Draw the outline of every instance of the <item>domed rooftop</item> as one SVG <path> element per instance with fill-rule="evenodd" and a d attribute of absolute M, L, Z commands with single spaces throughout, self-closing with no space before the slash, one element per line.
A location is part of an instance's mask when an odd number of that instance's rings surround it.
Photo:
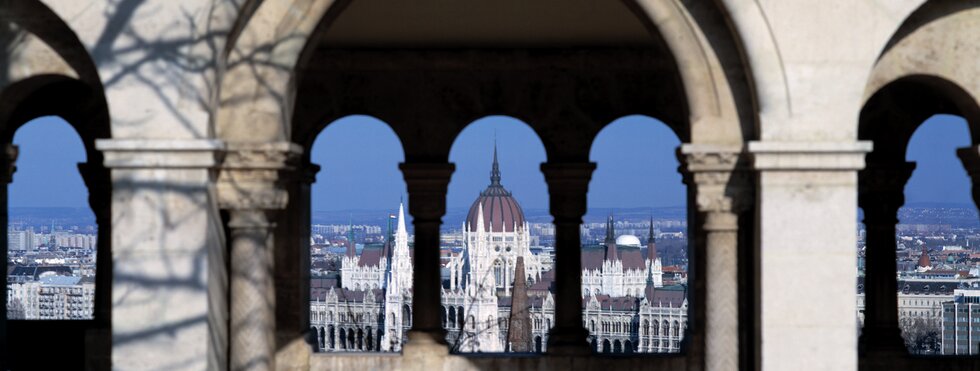
<path fill-rule="evenodd" d="M 521 229 L 525 221 L 522 209 L 512 194 L 503 187 L 500 182 L 501 177 L 497 160 L 497 151 L 495 145 L 494 150 L 490 184 L 473 203 L 469 211 L 466 221 L 470 232 L 475 232 L 477 228 L 478 215 L 481 203 L 483 208 L 484 230 L 488 232 L 514 232 L 515 223 Z"/>
<path fill-rule="evenodd" d="M 615 243 L 620 246 L 637 247 L 641 247 L 641 243 L 639 238 L 634 235 L 625 234 L 627 235 L 622 235 L 616 238 Z"/>
<path fill-rule="evenodd" d="M 918 266 L 921 268 L 931 267 L 931 262 L 929 257 L 927 248 L 924 246 L 920 255 L 919 260 Z"/>

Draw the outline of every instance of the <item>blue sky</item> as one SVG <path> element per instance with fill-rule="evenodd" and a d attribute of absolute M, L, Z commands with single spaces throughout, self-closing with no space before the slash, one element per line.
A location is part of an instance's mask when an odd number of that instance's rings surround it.
<path fill-rule="evenodd" d="M 403 151 L 393 131 L 383 122 L 364 116 L 353 116 L 333 122 L 317 137 L 311 159 L 323 167 L 313 188 L 313 210 L 392 209 L 406 192 L 402 176 L 397 166 L 403 159 Z M 600 132 L 591 150 L 591 159 L 599 164 L 590 185 L 589 204 L 593 207 L 638 207 L 683 206 L 684 194 L 674 153 L 679 141 L 666 126 L 651 118 L 631 116 L 616 120 Z M 525 208 L 547 208 L 547 189 L 538 167 L 545 159 L 544 149 L 534 132 L 524 123 L 509 117 L 492 116 L 472 122 L 458 137 L 449 156 L 457 167 L 446 199 L 449 208 L 467 207 L 488 183 L 494 136 L 497 140 L 503 184 L 511 190 Z M 21 147 L 18 167 L 9 195 L 9 206 L 14 207 L 86 207 L 87 192 L 75 165 L 86 159 L 80 140 L 71 127 L 59 118 L 48 117 L 34 120 L 17 131 L 13 142 Z M 969 144 L 968 130 L 964 119 L 950 116 L 936 116 L 925 123 L 914 135 L 908 153 L 908 160 L 918 162 L 918 167 L 906 188 L 907 203 L 937 202 L 971 204 L 969 179 L 955 155 L 955 149 Z"/>

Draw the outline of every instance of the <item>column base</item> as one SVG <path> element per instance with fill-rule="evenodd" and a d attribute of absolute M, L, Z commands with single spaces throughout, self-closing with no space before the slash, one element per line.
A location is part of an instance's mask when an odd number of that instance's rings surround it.
<path fill-rule="evenodd" d="M 860 352 L 866 355 L 891 357 L 902 356 L 906 356 L 909 354 L 899 329 L 895 328 L 873 329 L 866 328 L 862 333 L 859 342 Z"/>
<path fill-rule="evenodd" d="M 577 328 L 555 328 L 551 330 L 547 346 L 547 354 L 553 355 L 572 356 L 584 356 L 592 354 L 592 350 L 587 340 L 589 334 L 587 330 L 578 326 Z"/>
<path fill-rule="evenodd" d="M 449 348 L 445 338 L 445 334 L 440 331 L 409 330 L 407 333 L 408 341 L 403 345 L 402 350 L 404 355 L 417 354 L 423 354 L 439 356 L 446 356 L 449 352 Z"/>

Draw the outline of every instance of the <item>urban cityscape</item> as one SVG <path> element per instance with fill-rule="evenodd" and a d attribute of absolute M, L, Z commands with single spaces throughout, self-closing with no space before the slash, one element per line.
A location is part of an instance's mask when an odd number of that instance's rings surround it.
<path fill-rule="evenodd" d="M 91 319 L 93 315 L 95 288 L 95 272 L 97 229 L 93 217 L 87 209 L 59 208 L 9 208 L 7 237 L 7 319 L 45 320 L 78 320 Z"/>

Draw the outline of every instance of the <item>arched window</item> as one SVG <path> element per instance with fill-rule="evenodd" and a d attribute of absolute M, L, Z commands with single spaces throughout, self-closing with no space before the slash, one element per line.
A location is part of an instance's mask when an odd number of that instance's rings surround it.
<path fill-rule="evenodd" d="M 89 204 L 90 197 L 81 171 L 91 166 L 86 163 L 87 151 L 77 132 L 61 117 L 47 116 L 32 120 L 17 128 L 11 144 L 4 142 L 6 161 L 14 161 L 15 167 L 4 167 L 4 171 L 12 171 L 10 184 L 6 185 L 7 225 L 7 260 L 8 266 L 7 299 L 7 318 L 13 320 L 89 320 L 95 317 L 96 280 L 102 281 L 96 274 L 99 245 L 99 224 Z M 91 182 L 99 181 L 94 175 L 89 175 Z M 94 195 L 91 199 L 97 199 L 105 195 Z"/>
<path fill-rule="evenodd" d="M 341 347 L 340 348 L 344 350 L 348 349 L 347 334 L 346 330 L 344 328 L 340 328 L 339 333 L 339 338 Z"/>
<path fill-rule="evenodd" d="M 398 313 L 405 292 L 410 296 L 412 291 L 411 247 L 408 242 L 412 231 L 410 216 L 398 200 L 406 194 L 404 177 L 397 165 L 405 159 L 400 140 L 386 123 L 369 116 L 353 115 L 318 125 L 313 134 L 299 141 L 308 151 L 309 155 L 300 166 L 301 175 L 317 179 L 304 194 L 290 195 L 290 205 L 295 198 L 311 205 L 309 213 L 283 224 L 303 226 L 309 230 L 288 232 L 309 237 L 298 240 L 309 243 L 311 286 L 339 293 L 339 298 L 333 303 L 349 313 L 340 315 L 336 324 L 349 329 L 340 341 L 348 350 L 379 351 L 380 336 L 374 336 L 374 328 L 366 325 L 373 322 L 380 328 L 394 323 L 384 317 Z M 410 307 L 406 305 L 401 309 L 402 323 L 393 339 L 400 339 L 412 322 Z M 392 285 L 392 280 L 397 280 L 402 292 L 391 295 L 376 292 Z M 393 296 L 399 298 L 395 303 L 388 302 Z M 351 213 L 347 210 L 365 210 L 359 213 Z M 393 344 L 400 344 L 400 340 L 393 340 Z"/>
<path fill-rule="evenodd" d="M 455 306 L 450 306 L 448 309 L 449 328 L 453 329 L 457 328 L 457 322 L 456 311 Z"/>
<path fill-rule="evenodd" d="M 599 308 L 603 312 L 630 310 L 627 314 L 618 313 L 610 328 L 618 335 L 639 335 L 639 322 L 634 323 L 632 319 L 640 316 L 640 302 L 645 299 L 666 316 L 687 320 L 688 309 L 682 307 L 686 292 L 686 282 L 693 282 L 690 276 L 685 283 L 665 275 L 665 266 L 685 276 L 688 269 L 688 213 L 682 211 L 694 207 L 687 204 L 688 193 L 678 169 L 680 165 L 677 154 L 682 139 L 667 124 L 646 116 L 624 116 L 606 125 L 594 138 L 589 157 L 597 165 L 589 184 L 588 211 L 583 221 L 588 237 L 583 237 L 582 270 L 597 271 L 604 280 L 610 280 L 618 292 L 603 292 L 614 305 Z M 648 326 L 644 324 L 643 335 L 649 335 Z M 678 237 L 659 238 L 661 234 Z M 640 280 L 631 272 L 639 272 Z M 640 351 L 647 352 L 649 348 L 644 346 Z M 623 344 L 619 342 L 619 354 Z"/>
<path fill-rule="evenodd" d="M 464 311 L 463 307 L 459 306 L 461 307 L 457 307 L 457 309 L 458 323 L 457 321 L 458 328 L 462 329 L 465 323 L 464 318 Z"/>
<path fill-rule="evenodd" d="M 529 209 L 548 209 L 547 187 L 539 167 L 546 159 L 544 147 L 533 130 L 524 123 L 513 118 L 501 116 L 488 116 L 469 123 L 455 138 L 448 159 L 457 166 L 449 185 L 446 200 L 447 208 L 459 208 L 467 211 L 460 220 L 447 220 L 442 226 L 443 236 L 460 236 L 457 247 L 469 270 L 470 278 L 457 285 L 493 286 L 489 290 L 467 291 L 467 295 L 480 295 L 480 298 L 469 298 L 474 302 L 485 300 L 490 295 L 524 301 L 529 304 L 534 298 L 527 292 L 531 284 L 529 277 L 534 277 L 537 285 L 541 284 L 539 277 L 553 277 L 545 274 L 553 255 L 542 253 L 553 246 L 554 237 L 553 226 L 548 221 L 531 219 L 526 213 Z M 495 349 L 492 342 L 476 343 L 473 337 L 484 335 L 463 333 L 458 341 L 450 340 L 450 344 L 465 344 L 453 351 L 506 351 L 510 348 L 535 350 L 530 334 L 520 335 L 529 343 L 518 346 L 504 340 L 501 349 Z M 528 310 L 511 306 L 511 313 L 501 312 L 499 316 L 527 322 L 528 329 L 545 332 L 551 327 L 534 320 Z M 508 331 L 514 329 L 506 320 L 503 326 L 494 326 L 494 320 L 487 318 L 486 329 L 506 340 Z M 518 293 L 517 276 L 522 280 L 522 298 L 515 297 Z M 516 272 L 519 265 L 522 272 Z M 481 222 L 483 230 L 478 230 Z"/>

